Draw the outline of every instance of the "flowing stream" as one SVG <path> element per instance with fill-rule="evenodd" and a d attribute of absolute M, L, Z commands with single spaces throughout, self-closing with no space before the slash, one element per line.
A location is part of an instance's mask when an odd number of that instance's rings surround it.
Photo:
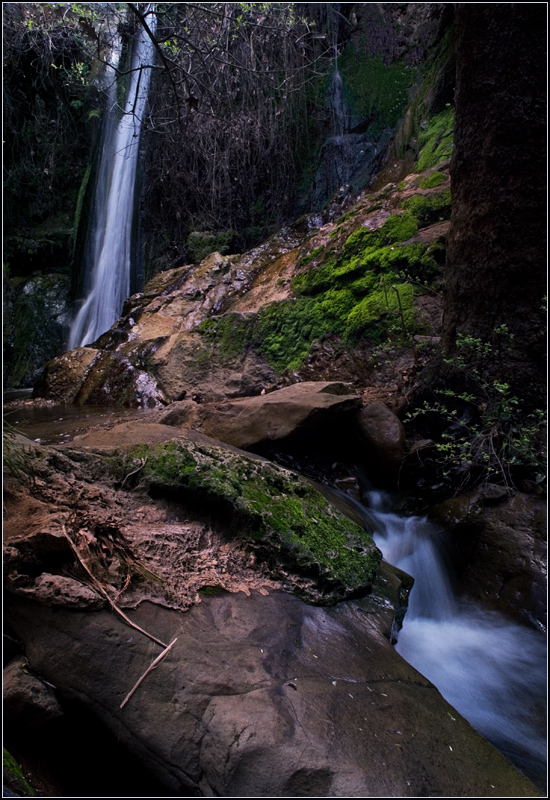
<path fill-rule="evenodd" d="M 368 495 L 368 506 L 356 508 L 363 517 L 386 561 L 408 573 L 415 579 L 403 625 L 396 648 L 400 655 L 433 683 L 444 697 L 475 728 L 539 786 L 544 785 L 546 773 L 546 643 L 544 637 L 536 631 L 511 621 L 501 615 L 457 598 L 452 588 L 450 575 L 438 549 L 437 529 L 424 518 L 399 516 L 389 509 L 387 500 L 381 493 L 370 491 Z"/>
<path fill-rule="evenodd" d="M 101 150 L 97 173 L 90 234 L 87 241 L 85 299 L 72 324 L 69 340 L 69 350 L 90 343 L 111 327 L 120 315 L 124 301 L 131 293 L 130 289 L 136 200 L 135 196 L 140 136 L 147 100 L 154 50 L 154 46 L 146 31 L 142 29 L 134 45 L 128 91 L 122 115 L 119 119 L 115 73 L 118 66 L 121 50 L 120 41 L 115 37 L 106 76 L 110 83 L 100 146 Z M 151 33 L 156 29 L 156 18 L 154 13 L 147 18 Z"/>
<path fill-rule="evenodd" d="M 453 591 L 451 574 L 444 561 L 439 545 L 439 530 L 424 518 L 401 516 L 393 512 L 388 497 L 378 492 L 368 491 L 366 504 L 361 504 L 346 493 L 331 488 L 330 493 L 341 499 L 361 517 L 387 561 L 405 571 L 416 580 L 410 594 L 408 608 L 396 647 L 401 656 L 432 682 L 449 703 L 477 730 L 505 755 L 544 792 L 546 777 L 546 695 L 547 675 L 545 638 L 536 631 L 511 621 L 499 614 L 458 598 Z M 12 412 L 8 420 L 28 436 L 43 444 L 65 442 L 94 426 L 103 427 L 107 420 L 141 418 L 147 413 L 125 408 L 121 410 L 59 406 L 52 408 L 25 408 Z"/>

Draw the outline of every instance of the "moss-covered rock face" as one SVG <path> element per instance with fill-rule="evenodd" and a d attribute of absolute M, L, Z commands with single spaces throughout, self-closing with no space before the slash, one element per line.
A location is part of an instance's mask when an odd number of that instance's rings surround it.
<path fill-rule="evenodd" d="M 448 178 L 448 176 L 438 170 L 434 170 L 430 175 L 419 184 L 421 189 L 428 189 L 435 188 L 439 186 L 444 183 Z"/>
<path fill-rule="evenodd" d="M 338 334 L 348 346 L 353 346 L 359 335 L 378 345 L 390 337 L 399 340 L 418 332 L 414 311 L 414 292 L 412 284 L 404 284 L 404 278 L 422 282 L 430 281 L 439 271 L 439 266 L 428 252 L 427 246 L 419 242 L 405 245 L 418 232 L 419 222 L 415 207 L 412 212 L 390 215 L 379 229 L 375 230 L 360 226 L 347 238 L 339 255 L 334 250 L 295 278 L 292 285 L 296 296 L 295 300 L 264 307 L 260 310 L 255 327 L 258 351 L 264 354 L 277 371 L 298 368 L 308 353 L 313 342 L 328 334 Z M 424 205 L 431 209 L 432 198 L 427 198 Z"/>
<path fill-rule="evenodd" d="M 20 766 L 9 752 L 4 747 L 3 752 L 3 780 L 5 785 L 18 796 L 29 797 L 35 797 L 35 792 L 25 778 Z"/>
<path fill-rule="evenodd" d="M 355 116 L 372 121 L 368 125 L 368 132 L 372 134 L 378 132 L 386 127 L 393 128 L 405 112 L 407 103 L 409 87 L 416 71 L 399 60 L 388 66 L 381 56 L 374 57 L 361 53 L 357 53 L 353 45 L 348 45 L 339 60 L 339 69 L 342 74 L 346 88 L 346 98 Z"/>
<path fill-rule="evenodd" d="M 431 117 L 419 137 L 419 155 L 415 170 L 421 172 L 435 166 L 451 157 L 453 142 L 454 108 L 449 105 L 444 111 Z"/>
<path fill-rule="evenodd" d="M 69 328 L 70 314 L 69 294 L 70 288 L 70 277 L 57 274 L 44 275 L 38 274 L 28 279 L 15 278 L 4 282 L 4 384 L 6 388 L 31 385 L 38 375 L 43 364 L 62 352 Z"/>
<path fill-rule="evenodd" d="M 258 394 L 298 380 L 345 380 L 359 388 L 367 373 L 372 374 L 371 354 L 380 346 L 410 349 L 412 337 L 436 332 L 438 313 L 421 298 L 426 288 L 437 291 L 445 256 L 445 240 L 450 210 L 448 161 L 421 174 L 411 173 L 399 185 L 387 184 L 378 193 L 361 195 L 352 208 L 338 218 L 317 229 L 318 217 L 304 217 L 257 248 L 241 255 L 212 254 L 197 265 L 186 265 L 156 277 L 139 293 L 126 300 L 121 319 L 95 343 L 102 353 L 78 394 L 78 402 L 150 406 L 189 397 L 199 403 Z M 438 186 L 421 188 L 435 173 Z"/>
<path fill-rule="evenodd" d="M 382 557 L 369 535 L 356 524 L 333 508 L 323 496 L 306 480 L 294 473 L 265 461 L 248 458 L 229 450 L 186 442 L 174 441 L 164 444 L 134 446 L 126 456 L 128 465 L 138 458 L 147 459 L 140 478 L 155 493 L 165 493 L 192 503 L 195 499 L 214 516 L 223 518 L 225 527 L 244 540 L 272 576 L 280 580 L 308 601 L 327 604 L 368 592 Z"/>
<path fill-rule="evenodd" d="M 424 227 L 428 225 L 434 224 L 439 221 L 450 219 L 451 209 L 451 198 L 450 189 L 444 189 L 442 192 L 429 195 L 417 194 L 405 199 L 402 204 L 402 207 L 416 218 L 419 227 Z"/>

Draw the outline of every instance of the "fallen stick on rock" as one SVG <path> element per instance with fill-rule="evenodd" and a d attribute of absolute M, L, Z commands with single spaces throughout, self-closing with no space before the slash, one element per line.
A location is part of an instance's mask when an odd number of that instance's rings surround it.
<path fill-rule="evenodd" d="M 122 709 L 146 677 L 167 654 L 176 642 L 177 640 L 177 636 L 151 664 L 139 679 L 120 705 L 120 709 Z"/>

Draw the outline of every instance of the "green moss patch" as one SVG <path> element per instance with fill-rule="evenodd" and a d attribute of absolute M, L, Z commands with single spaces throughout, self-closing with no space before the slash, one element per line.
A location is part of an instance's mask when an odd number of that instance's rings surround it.
<path fill-rule="evenodd" d="M 420 182 L 420 188 L 425 190 L 438 187 L 446 181 L 448 176 L 441 172 L 436 170 L 429 175 L 426 179 Z"/>
<path fill-rule="evenodd" d="M 446 189 L 441 192 L 428 195 L 417 194 L 404 200 L 401 206 L 408 212 L 414 216 L 418 223 L 418 227 L 425 227 L 441 220 L 450 219 L 451 211 L 451 196 L 450 189 Z"/>
<path fill-rule="evenodd" d="M 370 536 L 357 525 L 331 506 L 325 498 L 304 478 L 276 465 L 243 457 L 226 449 L 179 442 L 150 446 L 140 445 L 131 449 L 126 456 L 127 464 L 132 464 L 134 459 L 148 457 L 140 479 L 156 491 L 174 492 L 183 501 L 195 498 L 214 515 L 218 513 L 223 520 L 224 527 L 243 540 L 258 556 L 274 577 L 282 578 L 289 569 L 303 577 L 315 579 L 310 590 L 301 580 L 299 592 L 307 599 L 315 602 L 332 603 L 351 596 L 367 592 L 372 584 L 381 556 Z"/>
<path fill-rule="evenodd" d="M 324 245 L 323 245 L 313 250 L 308 256 L 306 256 L 300 260 L 300 266 L 304 266 L 311 261 L 324 250 Z"/>
<path fill-rule="evenodd" d="M 353 334 L 358 334 L 373 329 L 373 340 L 380 343 L 393 333 L 401 331 L 406 338 L 415 326 L 413 302 L 414 294 L 413 288 L 410 284 L 396 283 L 389 285 L 382 279 L 380 288 L 366 297 L 354 307 L 348 318 L 348 331 Z"/>
<path fill-rule="evenodd" d="M 407 213 L 391 215 L 378 230 L 372 231 L 363 227 L 357 229 L 349 236 L 343 248 L 342 253 L 344 260 L 356 255 L 364 255 L 367 248 L 376 249 L 407 240 L 415 235 L 418 229 L 418 224 L 414 215 Z"/>
<path fill-rule="evenodd" d="M 354 115 L 373 119 L 368 133 L 374 134 L 388 127 L 393 128 L 405 113 L 408 100 L 408 90 L 416 71 L 402 62 L 397 61 L 389 65 L 385 65 L 381 57 L 373 57 L 357 51 L 353 44 L 349 44 L 339 58 L 338 67 L 343 79 L 346 97 Z"/>
<path fill-rule="evenodd" d="M 389 217 L 379 229 L 373 231 L 361 226 L 349 236 L 340 254 L 327 253 L 322 263 L 311 267 L 296 277 L 291 285 L 297 297 L 288 301 L 272 303 L 261 308 L 257 314 L 246 318 L 231 314 L 219 320 L 210 320 L 201 326 L 201 334 L 218 346 L 217 357 L 223 359 L 225 353 L 237 354 L 250 346 L 263 355 L 278 373 L 299 368 L 308 354 L 313 343 L 328 335 L 338 335 L 345 346 L 353 346 L 359 337 L 367 338 L 375 344 L 391 339 L 400 340 L 416 331 L 413 288 L 404 284 L 407 279 L 425 285 L 439 274 L 440 268 L 422 243 L 400 244 L 417 234 L 420 219 L 424 220 L 428 213 L 440 213 L 441 203 L 429 196 L 422 199 L 422 208 L 409 210 Z M 393 285 L 398 286 L 401 308 L 398 301 Z"/>
<path fill-rule="evenodd" d="M 36 796 L 34 791 L 24 776 L 20 766 L 9 752 L 3 747 L 3 780 L 5 785 L 19 796 L 30 797 Z"/>
<path fill-rule="evenodd" d="M 233 313 L 222 316 L 205 320 L 200 327 L 200 332 L 204 339 L 212 344 L 214 348 L 214 354 L 218 361 L 223 364 L 241 356 L 245 351 L 251 340 L 254 321 L 254 315 L 245 315 Z"/>
<path fill-rule="evenodd" d="M 432 117 L 419 137 L 420 154 L 415 167 L 415 172 L 422 172 L 436 165 L 449 158 L 452 154 L 453 140 L 454 108 L 449 107 L 442 112 Z"/>
<path fill-rule="evenodd" d="M 361 337 L 377 344 L 387 340 L 400 341 L 418 331 L 414 313 L 414 294 L 412 286 L 405 286 L 405 281 L 423 285 L 429 284 L 440 274 L 440 261 L 436 261 L 421 243 L 402 244 L 415 236 L 420 227 L 450 214 L 450 191 L 431 195 L 418 195 L 408 199 L 404 212 L 389 217 L 379 229 L 373 231 L 361 225 L 348 237 L 340 252 L 318 248 L 300 262 L 301 267 L 321 254 L 320 263 L 312 264 L 292 281 L 292 288 L 296 296 L 292 299 L 262 306 L 257 314 L 244 315 L 232 314 L 207 320 L 200 327 L 200 333 L 209 344 L 210 358 L 221 363 L 242 356 L 249 346 L 264 356 L 277 373 L 299 369 L 314 343 L 328 336 L 339 336 L 344 347 L 353 347 Z M 398 287 L 401 306 L 393 288 Z"/>

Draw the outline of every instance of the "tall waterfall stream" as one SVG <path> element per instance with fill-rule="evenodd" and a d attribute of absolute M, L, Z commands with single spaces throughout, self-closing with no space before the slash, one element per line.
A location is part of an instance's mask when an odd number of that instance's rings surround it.
<path fill-rule="evenodd" d="M 545 717 L 547 676 L 545 639 L 536 631 L 510 621 L 498 613 L 486 610 L 474 603 L 459 600 L 452 589 L 451 578 L 438 547 L 436 528 L 424 518 L 399 516 L 390 509 L 388 499 L 379 492 L 369 491 L 367 507 L 354 502 L 353 507 L 363 518 L 385 560 L 412 576 L 415 581 L 396 648 L 402 657 L 433 683 L 444 697 L 478 731 L 534 781 L 540 785 L 544 783 L 546 774 L 546 722 Z"/>
<path fill-rule="evenodd" d="M 147 100 L 154 46 L 146 32 L 141 30 L 133 50 L 130 83 L 122 116 L 118 121 L 116 70 L 121 52 L 120 40 L 116 39 L 112 49 L 106 79 L 110 81 L 97 172 L 91 229 L 87 244 L 87 256 L 86 297 L 72 324 L 68 345 L 70 349 L 90 343 L 111 327 L 119 316 L 124 302 L 130 294 L 136 183 L 141 128 Z M 154 14 L 149 19 L 149 28 L 154 33 L 157 19 Z"/>

